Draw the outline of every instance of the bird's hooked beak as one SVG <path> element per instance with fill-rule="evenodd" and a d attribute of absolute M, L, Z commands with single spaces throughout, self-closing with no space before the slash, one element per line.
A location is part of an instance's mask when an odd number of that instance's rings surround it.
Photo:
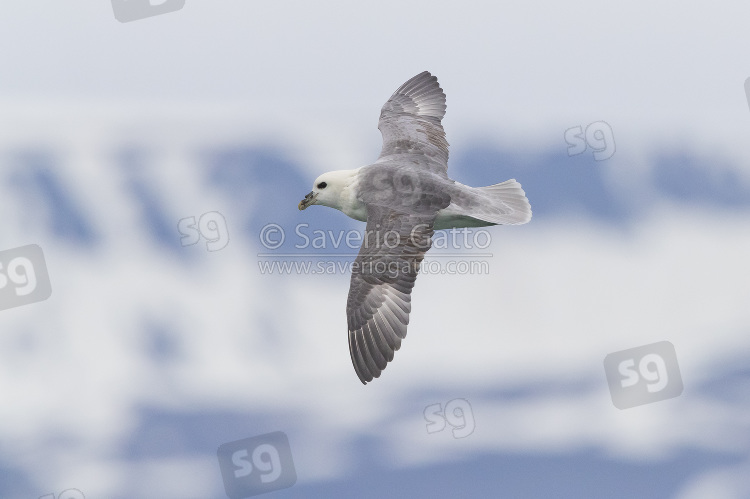
<path fill-rule="evenodd" d="M 309 206 L 315 203 L 316 197 L 317 199 L 318 194 L 313 192 L 309 192 L 299 204 L 298 207 L 299 210 L 303 210 L 305 209 Z"/>

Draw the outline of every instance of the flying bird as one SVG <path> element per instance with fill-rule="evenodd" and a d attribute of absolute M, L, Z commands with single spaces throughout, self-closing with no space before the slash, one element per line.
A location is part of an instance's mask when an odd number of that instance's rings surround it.
<path fill-rule="evenodd" d="M 446 110 L 445 95 L 435 76 L 426 71 L 410 79 L 397 89 L 381 109 L 378 127 L 383 137 L 382 151 L 375 163 L 355 169 L 334 171 L 322 174 L 314 182 L 313 188 L 297 206 L 301 211 L 314 204 L 337 209 L 355 220 L 366 222 L 364 239 L 353 266 L 346 308 L 350 356 L 357 376 L 364 385 L 380 376 L 405 338 L 411 309 L 411 293 L 422 261 L 431 244 L 431 238 L 435 230 L 496 225 L 515 225 L 527 223 L 532 217 L 531 207 L 520 184 L 513 179 L 486 187 L 470 187 L 450 179 L 447 173 L 448 145 L 441 122 Z"/>

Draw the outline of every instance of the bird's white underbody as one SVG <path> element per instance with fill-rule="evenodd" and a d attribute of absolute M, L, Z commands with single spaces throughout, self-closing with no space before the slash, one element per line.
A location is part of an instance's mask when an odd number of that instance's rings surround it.
<path fill-rule="evenodd" d="M 304 205 L 300 202 L 300 209 L 303 210 L 312 205 L 326 206 L 339 210 L 351 218 L 363 222 L 367 221 L 367 206 L 357 195 L 358 179 L 361 169 L 365 167 L 349 170 L 330 171 L 320 176 L 314 182 L 311 202 Z M 445 229 L 483 227 L 501 223 L 478 218 L 476 213 L 469 210 L 452 200 L 448 207 L 438 210 L 433 228 L 437 230 Z M 474 197 L 480 202 L 495 205 L 499 210 L 507 209 L 503 196 L 490 196 L 483 190 L 488 188 L 474 188 L 454 181 L 453 185 L 464 192 L 466 196 Z M 516 194 L 524 195 L 520 185 L 512 179 L 497 186 L 508 183 L 508 190 Z M 527 222 L 526 213 L 518 213 L 517 220 L 508 220 L 508 224 L 518 224 Z M 315 187 L 325 181 L 326 186 L 323 190 Z"/>

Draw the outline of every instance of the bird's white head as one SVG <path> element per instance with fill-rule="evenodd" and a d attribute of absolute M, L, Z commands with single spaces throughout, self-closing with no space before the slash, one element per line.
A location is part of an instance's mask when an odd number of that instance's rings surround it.
<path fill-rule="evenodd" d="M 341 210 L 344 202 L 345 193 L 351 185 L 356 175 L 357 170 L 340 170 L 325 173 L 319 176 L 314 182 L 312 191 L 305 196 L 303 200 L 299 203 L 298 207 L 301 211 L 314 204 L 325 206 Z"/>

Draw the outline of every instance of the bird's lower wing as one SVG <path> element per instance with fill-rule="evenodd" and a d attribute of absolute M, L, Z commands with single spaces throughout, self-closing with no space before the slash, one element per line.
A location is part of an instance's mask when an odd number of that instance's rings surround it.
<path fill-rule="evenodd" d="M 394 357 L 394 352 L 400 348 L 401 341 L 406 335 L 411 307 L 411 294 L 421 262 L 430 245 L 433 232 L 434 215 L 396 212 L 380 206 L 368 206 L 368 218 L 364 241 L 354 264 L 347 303 L 348 339 L 352 363 L 359 378 L 364 384 L 379 376 Z"/>

